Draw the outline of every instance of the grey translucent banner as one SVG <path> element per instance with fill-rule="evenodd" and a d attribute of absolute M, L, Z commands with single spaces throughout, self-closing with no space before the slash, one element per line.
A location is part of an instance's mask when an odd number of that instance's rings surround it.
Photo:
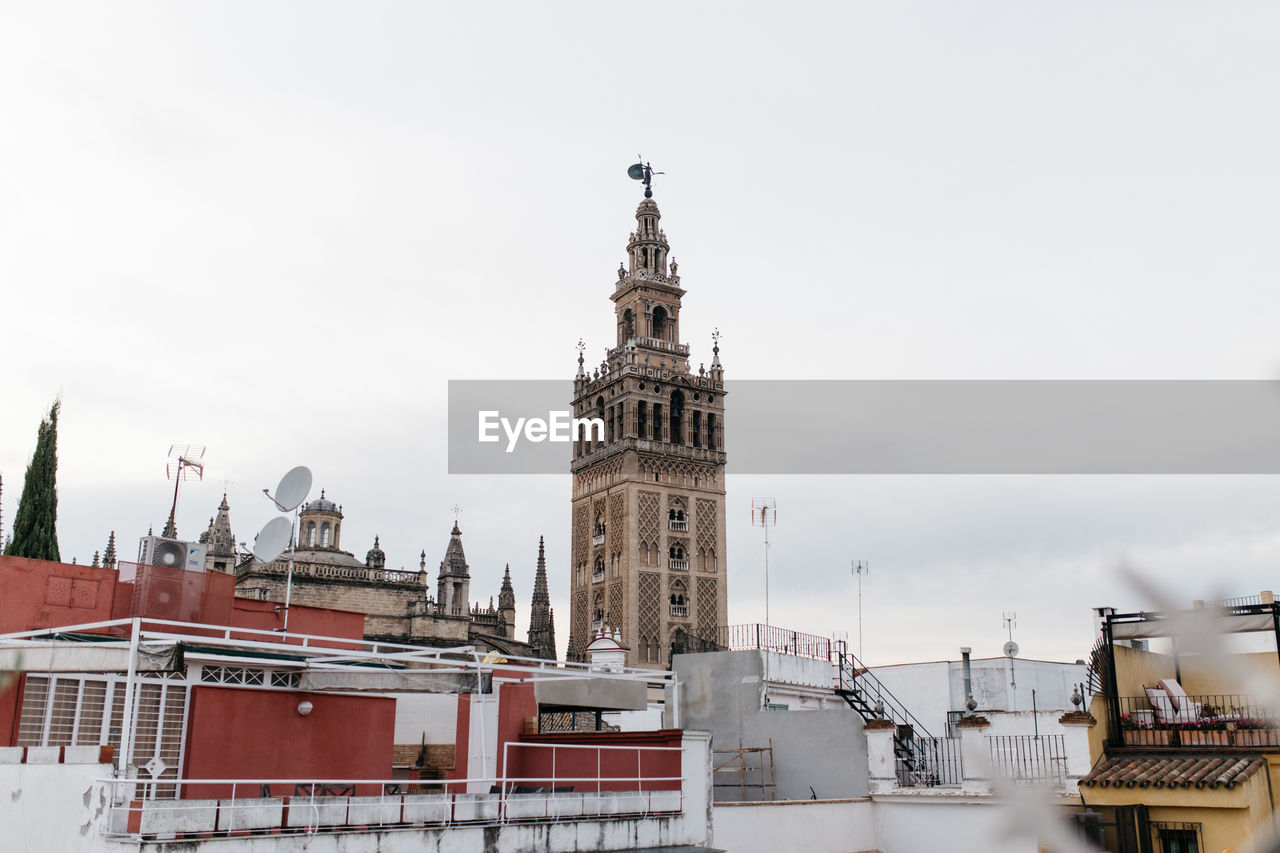
<path fill-rule="evenodd" d="M 1280 474 L 1280 381 L 942 381 L 737 380 L 725 384 L 723 442 L 732 474 Z M 573 383 L 566 381 L 452 380 L 449 384 L 449 472 L 455 474 L 551 474 L 568 472 L 573 444 L 550 439 L 553 432 L 565 437 Z M 532 418 L 548 423 L 546 432 L 530 426 Z M 482 417 L 488 425 L 488 441 L 480 441 Z M 655 451 L 669 446 L 646 442 Z"/>

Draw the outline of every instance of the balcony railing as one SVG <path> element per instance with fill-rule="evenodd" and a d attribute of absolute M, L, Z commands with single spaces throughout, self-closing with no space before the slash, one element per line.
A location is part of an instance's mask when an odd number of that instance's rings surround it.
<path fill-rule="evenodd" d="M 962 782 L 963 774 L 959 739 L 940 737 L 915 737 L 913 750 L 896 755 L 896 774 L 899 785 L 907 787 L 959 786 Z"/>
<path fill-rule="evenodd" d="M 1063 735 L 1003 735 L 987 737 L 992 765 L 998 776 L 1018 782 L 1033 782 L 1050 781 L 1061 783 L 1065 781 L 1067 760 Z"/>
<path fill-rule="evenodd" d="M 670 607 L 670 613 L 671 617 L 684 618 L 688 616 L 688 605 L 678 605 L 672 604 Z"/>
<path fill-rule="evenodd" d="M 604 544 L 605 540 L 605 532 L 598 532 L 592 535 L 592 546 L 600 546 Z"/>
<path fill-rule="evenodd" d="M 602 568 L 601 570 L 593 572 L 592 577 L 592 582 L 601 582 L 605 580 L 606 574 Z"/>
<path fill-rule="evenodd" d="M 669 530 L 679 532 L 688 532 L 688 522 L 685 520 L 679 520 L 671 519 L 669 522 Z"/>
<path fill-rule="evenodd" d="M 1112 733 L 1112 744 L 1117 745 L 1147 747 L 1241 747 L 1280 750 L 1280 719 L 1271 708 L 1260 704 L 1253 696 L 1221 694 L 1180 697 L 1176 706 L 1171 698 L 1158 693 L 1155 697 L 1120 697 L 1117 702 L 1121 730 Z"/>
<path fill-rule="evenodd" d="M 679 571 L 688 571 L 689 568 L 687 560 L 681 559 L 668 559 L 668 565 L 669 569 Z"/>

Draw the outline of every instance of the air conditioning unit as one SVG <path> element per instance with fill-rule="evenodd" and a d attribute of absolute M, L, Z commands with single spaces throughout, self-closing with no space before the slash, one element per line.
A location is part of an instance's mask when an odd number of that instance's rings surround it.
<path fill-rule="evenodd" d="M 143 536 L 140 541 L 140 548 L 138 561 L 140 564 L 182 569 L 199 572 L 205 571 L 206 545 L 198 543 L 187 542 L 156 536 Z"/>

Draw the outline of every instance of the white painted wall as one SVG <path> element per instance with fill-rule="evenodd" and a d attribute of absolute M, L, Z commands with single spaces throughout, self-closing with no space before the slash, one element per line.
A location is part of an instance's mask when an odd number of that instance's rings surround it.
<path fill-rule="evenodd" d="M 109 795 L 104 786 L 95 780 L 112 775 L 111 765 L 96 764 L 0 764 L 0 848 L 9 853 L 92 853 L 109 849 L 99 830 L 108 813 Z"/>
<path fill-rule="evenodd" d="M 1019 828 L 1022 815 L 1016 807 L 998 804 L 993 798 L 956 795 L 951 797 L 908 795 L 900 797 L 882 796 L 875 798 L 874 809 L 879 849 L 886 853 L 955 853 L 959 851 L 981 851 L 985 853 L 1037 853 L 1039 846 L 1036 835 Z"/>
<path fill-rule="evenodd" d="M 1075 685 L 1085 680 L 1086 666 L 1072 663 L 1028 660 L 1014 660 L 1011 666 L 1008 658 L 975 659 L 971 662 L 972 690 L 979 712 L 989 717 L 993 711 L 1030 711 L 1032 707 L 1032 689 L 1036 691 L 1036 708 L 1048 712 L 1056 712 L 1054 718 L 1071 709 L 1070 696 Z M 935 736 L 944 736 L 947 712 L 963 710 L 966 698 L 963 683 L 963 665 L 961 661 L 938 661 L 875 667 L 870 670 L 921 722 Z M 1002 734 L 1031 733 L 1027 731 L 1001 731 Z"/>
<path fill-rule="evenodd" d="M 498 712 L 499 703 L 497 694 L 472 694 L 470 700 L 469 731 L 467 765 L 467 779 L 492 780 L 496 775 Z M 477 781 L 467 783 L 467 793 L 487 793 L 492 781 Z"/>
<path fill-rule="evenodd" d="M 715 805 L 711 846 L 735 853 L 769 853 L 780 850 L 802 850 L 806 853 L 843 853 L 873 851 L 884 853 L 955 853 L 959 851 L 981 851 L 985 853 L 1038 853 L 1037 837 L 1016 826 L 1019 812 L 988 797 L 919 795 L 877 796 L 866 799 L 825 801 L 796 801 Z"/>
<path fill-rule="evenodd" d="M 878 846 L 870 799 L 825 801 L 788 801 L 716 805 L 713 810 L 713 831 L 710 846 L 734 853 L 774 853 L 781 850 L 797 850 L 802 846 L 805 853 L 845 853 L 877 850 Z"/>

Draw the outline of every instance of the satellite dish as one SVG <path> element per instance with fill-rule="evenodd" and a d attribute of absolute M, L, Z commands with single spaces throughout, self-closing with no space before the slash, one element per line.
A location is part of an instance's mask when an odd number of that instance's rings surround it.
<path fill-rule="evenodd" d="M 313 480 L 311 471 L 306 466 L 298 466 L 286 473 L 278 485 L 273 499 L 282 512 L 291 512 L 299 506 L 307 495 L 312 485 Z"/>
<path fill-rule="evenodd" d="M 256 537 L 252 552 L 257 559 L 264 563 L 270 563 L 276 560 L 284 551 L 290 542 L 292 531 L 291 521 L 287 518 L 282 516 L 277 516 L 269 521 Z"/>
<path fill-rule="evenodd" d="M 1019 652 L 1019 647 L 1017 643 L 1011 640 L 1004 644 L 1003 648 L 1003 652 L 1006 657 L 1013 658 L 1017 656 Z"/>
<path fill-rule="evenodd" d="M 644 167 L 642 163 L 637 163 L 630 166 L 627 171 L 629 177 L 635 180 L 644 180 Z"/>

